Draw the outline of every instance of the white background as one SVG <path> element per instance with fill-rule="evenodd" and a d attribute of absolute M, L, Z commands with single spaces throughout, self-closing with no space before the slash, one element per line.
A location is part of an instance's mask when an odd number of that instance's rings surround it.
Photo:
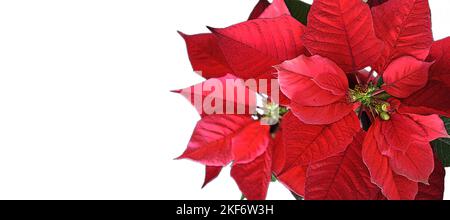
<path fill-rule="evenodd" d="M 177 35 L 176 29 L 192 34 L 206 31 L 205 25 L 223 27 L 245 20 L 257 0 L 174 0 L 170 1 L 138 0 L 0 0 L 0 199 L 240 199 L 240 193 L 226 170 L 215 182 L 201 190 L 204 172 L 203 166 L 189 161 L 174 161 L 184 150 L 198 117 L 194 110 L 183 98 L 169 92 L 169 90 L 186 87 L 203 80 L 191 71 L 183 40 Z M 448 25 L 450 1 L 430 0 L 433 14 L 434 35 L 437 40 L 450 35 L 450 29 Z M 292 195 L 279 184 L 271 184 L 268 199 L 291 199 Z M 448 191 L 445 198 L 450 198 Z"/>

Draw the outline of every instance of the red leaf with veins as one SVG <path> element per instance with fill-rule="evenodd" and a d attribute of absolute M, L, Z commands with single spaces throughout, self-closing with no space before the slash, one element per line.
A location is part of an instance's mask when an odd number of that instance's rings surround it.
<path fill-rule="evenodd" d="M 441 81 L 448 86 L 450 86 L 450 51 L 449 53 L 450 45 L 450 37 L 434 42 L 431 49 L 427 60 L 435 62 L 430 69 L 430 80 L 437 80 Z"/>
<path fill-rule="evenodd" d="M 362 69 L 373 64 L 377 60 L 380 55 L 383 44 L 375 35 L 372 23 L 372 16 L 370 12 L 369 6 L 360 0 L 315 0 L 308 15 L 308 25 L 304 37 L 305 45 L 312 54 L 317 54 L 330 59 L 337 63 L 345 72 L 350 72 Z"/>
<path fill-rule="evenodd" d="M 361 154 L 362 148 L 362 143 L 365 133 L 361 132 L 356 135 L 353 141 L 344 152 L 321 161 L 311 164 L 307 172 L 307 177 L 305 191 L 305 200 L 370 200 L 377 199 L 380 189 L 371 182 L 369 172 L 362 160 Z"/>
<path fill-rule="evenodd" d="M 249 21 L 234 25 L 230 27 L 222 29 L 218 29 L 210 28 L 218 40 L 219 45 L 223 52 L 231 69 L 236 76 L 245 79 L 256 78 L 260 75 L 276 72 L 272 67 L 286 60 L 291 59 L 305 52 L 301 38 L 304 31 L 304 26 L 292 17 L 288 16 L 282 16 L 277 18 L 263 19 L 258 19 Z"/>
<path fill-rule="evenodd" d="M 267 0 L 259 0 L 257 4 L 252 11 L 248 19 L 249 20 L 257 19 L 265 10 L 270 4 Z"/>
<path fill-rule="evenodd" d="M 425 87 L 402 101 L 405 105 L 404 110 L 413 113 L 426 115 L 433 114 L 438 114 L 443 116 L 450 117 L 450 96 L 447 94 L 450 94 L 450 86 L 445 85 L 442 81 L 431 80 Z"/>
<path fill-rule="evenodd" d="M 320 125 L 334 123 L 340 120 L 353 111 L 353 106 L 349 104 L 346 98 L 345 98 L 329 105 L 316 107 L 314 106 L 302 106 L 295 103 L 291 103 L 291 109 L 298 118 L 304 122 L 308 124 L 316 125 Z"/>
<path fill-rule="evenodd" d="M 394 149 L 391 149 L 388 156 L 390 160 L 390 165 L 393 171 L 397 174 L 406 177 L 410 180 L 427 184 L 430 176 L 434 168 L 433 156 L 433 152 L 429 142 L 412 142 L 409 148 L 406 152 L 402 152 Z"/>
<path fill-rule="evenodd" d="M 250 162 L 262 154 L 266 151 L 270 141 L 270 126 L 266 125 L 261 125 L 261 122 L 255 120 L 254 122 L 243 128 L 240 131 L 232 140 L 232 151 L 234 163 L 245 164 Z"/>
<path fill-rule="evenodd" d="M 385 46 L 383 50 L 382 55 L 375 66 L 375 70 L 382 72 L 387 66 L 393 60 L 403 56 L 412 56 L 420 60 L 424 60 L 427 56 L 433 40 L 431 29 L 431 18 L 428 0 L 390 0 L 383 4 L 372 8 L 372 12 L 374 20 L 374 24 L 376 35 L 385 42 Z"/>
<path fill-rule="evenodd" d="M 427 139 L 428 131 L 429 128 L 415 120 L 409 115 L 395 113 L 391 115 L 391 120 L 386 121 L 376 120 L 370 129 L 374 136 L 377 142 L 376 146 L 381 154 L 389 158 L 389 164 L 393 172 L 399 175 L 406 177 L 411 180 L 417 182 L 422 182 L 426 183 L 433 169 L 433 155 L 431 147 Z"/>
<path fill-rule="evenodd" d="M 444 192 L 445 170 L 440 160 L 435 156 L 435 168 L 433 172 L 430 177 L 429 184 L 430 185 L 422 184 L 424 183 L 419 183 L 419 191 L 416 197 L 416 200 L 443 200 L 444 196 Z"/>
<path fill-rule="evenodd" d="M 313 124 L 327 124 L 336 122 L 352 111 L 352 106 L 347 100 L 348 81 L 344 72 L 334 63 L 329 59 L 318 56 L 307 57 L 303 55 L 292 60 L 287 61 L 277 66 L 281 90 L 286 96 L 290 98 L 291 102 L 290 106 L 294 114 L 301 120 L 306 123 Z"/>
<path fill-rule="evenodd" d="M 297 119 L 292 113 L 287 113 L 283 118 L 281 125 L 283 132 L 283 139 L 286 150 L 286 163 L 284 169 L 286 171 L 295 166 L 300 165 L 307 165 L 330 157 L 344 151 L 348 145 L 352 142 L 354 135 L 361 130 L 359 122 L 356 115 L 352 113 L 335 123 L 327 125 L 312 125 L 306 124 Z"/>
<path fill-rule="evenodd" d="M 233 160 L 232 147 L 232 139 L 241 132 L 241 130 L 247 126 L 252 125 L 255 121 L 248 116 L 228 115 L 210 115 L 201 119 L 197 124 L 193 133 L 190 141 L 186 150 L 178 159 L 190 159 L 201 163 L 208 166 L 225 166 Z"/>
<path fill-rule="evenodd" d="M 325 58 L 318 56 L 307 57 L 303 55 L 292 60 L 286 61 L 276 67 L 277 68 L 282 91 L 292 100 L 298 104 L 312 106 L 320 106 L 330 104 L 339 100 L 345 95 L 348 89 L 348 82 L 345 73 L 336 65 L 331 61 Z"/>
<path fill-rule="evenodd" d="M 373 183 L 374 183 L 381 188 L 383 194 L 390 200 L 412 200 L 416 197 L 418 189 L 418 183 L 410 180 L 393 172 L 389 162 L 389 157 L 382 155 L 378 148 L 380 148 L 376 136 L 379 135 L 375 130 L 374 124 L 369 130 L 363 143 L 362 157 L 364 162 L 368 168 Z"/>
<path fill-rule="evenodd" d="M 305 195 L 305 190 L 306 174 L 307 166 L 295 166 L 285 171 L 281 174 L 277 176 L 277 179 L 285 186 L 291 191 L 302 197 Z"/>
<path fill-rule="evenodd" d="M 271 158 L 270 151 L 266 151 L 265 153 L 257 158 L 253 161 L 249 163 L 245 164 L 236 164 L 232 166 L 231 172 L 231 176 L 233 177 L 241 191 L 248 200 L 262 200 L 266 198 L 268 187 L 271 180 Z"/>
<path fill-rule="evenodd" d="M 222 166 L 206 166 L 205 173 L 205 179 L 202 188 L 203 188 L 212 181 L 216 178 L 217 178 L 223 168 Z"/>
<path fill-rule="evenodd" d="M 405 98 L 416 92 L 421 89 L 427 84 L 428 78 L 428 73 L 429 69 L 432 64 L 418 60 L 412 57 L 406 56 L 407 57 L 402 57 L 395 60 L 387 67 L 383 75 L 384 84 L 382 88 L 391 95 L 400 98 Z"/>
<path fill-rule="evenodd" d="M 248 89 L 245 85 L 243 81 L 228 73 L 227 75 L 219 78 L 213 78 L 193 86 L 184 89 L 173 91 L 179 93 L 185 97 L 195 107 L 197 111 L 202 117 L 213 114 L 223 114 L 227 113 L 240 114 L 252 114 L 256 109 L 256 99 L 257 95 L 255 91 Z M 212 105 L 205 105 L 205 103 L 209 103 L 210 101 Z"/>
<path fill-rule="evenodd" d="M 382 121 L 378 120 L 374 123 L 373 128 L 379 136 L 376 137 L 379 143 L 387 143 L 379 145 L 380 152 L 384 155 L 388 155 L 390 150 L 393 149 L 401 151 L 406 152 L 414 142 L 427 142 L 429 141 L 423 138 L 428 136 L 427 135 L 426 131 L 422 125 L 417 123 L 413 118 L 408 115 L 395 113 L 391 115 L 391 119 L 387 121 Z"/>
<path fill-rule="evenodd" d="M 450 49 L 450 38 L 446 38 L 442 40 L 434 42 L 427 60 L 436 62 L 431 66 L 429 74 L 429 80 L 426 86 L 422 89 L 403 100 L 403 104 L 410 106 L 412 110 L 419 114 L 439 114 L 447 116 L 445 117 L 450 117 Z"/>
<path fill-rule="evenodd" d="M 426 135 L 422 137 L 422 140 L 430 142 L 440 138 L 450 138 L 450 137 L 447 132 L 445 125 L 442 119 L 437 115 L 433 115 L 425 116 L 413 114 L 407 114 L 408 116 L 421 126 L 424 131 L 425 131 Z"/>
<path fill-rule="evenodd" d="M 273 0 L 273 3 L 268 6 L 265 10 L 259 17 L 260 18 L 273 18 L 278 17 L 284 15 L 290 15 L 290 12 L 286 5 L 284 0 Z"/>
<path fill-rule="evenodd" d="M 217 43 L 217 40 L 213 34 L 207 34 L 187 35 L 181 32 L 178 32 L 185 40 L 189 57 L 193 70 L 200 74 L 203 77 L 207 79 L 211 78 L 220 77 L 232 72 L 230 67 L 229 67 L 225 58 Z"/>

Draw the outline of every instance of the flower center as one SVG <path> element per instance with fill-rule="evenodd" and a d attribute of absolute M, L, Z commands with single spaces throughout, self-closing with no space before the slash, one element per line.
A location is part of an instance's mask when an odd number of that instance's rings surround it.
<path fill-rule="evenodd" d="M 358 85 L 353 89 L 349 89 L 349 96 L 350 102 L 354 103 L 358 102 L 362 104 L 362 107 L 368 109 L 373 115 L 377 115 L 383 120 L 389 120 L 391 111 L 390 104 L 386 101 L 389 97 L 389 95 L 376 86 L 370 84 L 366 86 Z"/>
<path fill-rule="evenodd" d="M 261 116 L 261 121 L 267 124 L 272 125 L 277 124 L 279 121 L 282 115 L 283 115 L 286 113 L 287 109 L 278 105 L 279 104 L 271 103 L 265 103 L 262 109 L 263 111 L 262 118 Z"/>
<path fill-rule="evenodd" d="M 255 120 L 259 120 L 262 124 L 269 125 L 277 125 L 279 122 L 282 116 L 288 112 L 288 108 L 281 106 L 278 104 L 270 102 L 267 101 L 269 100 L 263 100 L 262 104 L 257 110 L 253 116 Z"/>
<path fill-rule="evenodd" d="M 374 92 L 377 90 L 375 86 L 367 86 L 365 87 L 358 85 L 354 88 L 356 89 L 350 89 L 350 96 L 351 102 L 359 102 L 364 105 L 366 106 L 370 106 L 373 101 L 373 99 L 372 97 Z"/>

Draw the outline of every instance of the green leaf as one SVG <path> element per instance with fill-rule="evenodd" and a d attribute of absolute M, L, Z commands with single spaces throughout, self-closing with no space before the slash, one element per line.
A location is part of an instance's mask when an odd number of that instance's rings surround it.
<path fill-rule="evenodd" d="M 300 0 L 285 0 L 285 2 L 292 16 L 302 23 L 302 24 L 307 25 L 307 17 L 311 7 L 311 5 Z"/>
<path fill-rule="evenodd" d="M 450 139 L 446 138 L 447 139 L 442 138 L 444 139 L 439 139 L 432 142 L 432 146 L 433 146 L 436 153 L 439 158 L 443 164 L 444 167 L 450 167 Z M 448 118 L 444 118 L 443 116 L 443 120 L 446 127 L 448 133 L 450 133 L 450 119 Z"/>
<path fill-rule="evenodd" d="M 272 174 L 271 181 L 272 182 L 277 182 L 277 180 L 276 176 Z"/>
<path fill-rule="evenodd" d="M 295 200 L 304 200 L 304 198 L 303 197 L 298 195 L 295 193 L 291 191 L 291 194 L 294 196 Z"/>
<path fill-rule="evenodd" d="M 377 87 L 381 87 L 384 83 L 383 77 L 381 77 L 378 79 L 377 86 Z"/>

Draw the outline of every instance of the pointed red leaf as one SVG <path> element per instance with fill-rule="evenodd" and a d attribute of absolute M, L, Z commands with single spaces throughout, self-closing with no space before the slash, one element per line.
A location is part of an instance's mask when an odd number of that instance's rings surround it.
<path fill-rule="evenodd" d="M 270 138 L 270 126 L 266 125 L 262 125 L 260 121 L 255 121 L 241 130 L 232 140 L 232 151 L 234 163 L 244 164 L 248 163 L 252 161 L 257 157 L 263 154 L 267 149 L 269 144 Z"/>
<path fill-rule="evenodd" d="M 234 74 L 239 77 L 245 79 L 257 78 L 260 75 L 276 72 L 272 67 L 286 60 L 294 58 L 304 53 L 305 49 L 301 40 L 302 35 L 305 27 L 295 19 L 289 16 L 280 16 L 282 17 L 267 19 L 257 19 L 248 21 L 222 29 L 211 29 L 217 38 L 220 46 Z"/>
<path fill-rule="evenodd" d="M 370 174 L 362 160 L 361 154 L 362 148 L 362 143 L 365 133 L 361 132 L 356 135 L 353 141 L 344 152 L 321 161 L 311 164 L 308 169 L 305 190 L 305 200 L 369 200 L 376 199 L 380 190 L 377 186 L 372 183 L 370 178 Z"/>
<path fill-rule="evenodd" d="M 450 135 L 448 135 L 445 125 L 442 119 L 437 115 L 431 115 L 425 116 L 413 114 L 406 114 L 410 117 L 425 131 L 426 135 L 421 138 L 424 139 L 429 142 L 433 141 L 440 138 L 450 138 Z"/>
<path fill-rule="evenodd" d="M 197 124 L 190 141 L 186 150 L 178 159 L 190 159 L 209 166 L 224 166 L 231 162 L 233 158 L 232 153 L 232 148 L 231 144 L 232 138 L 240 132 L 242 128 L 254 122 L 249 116 L 225 115 L 210 115 L 201 119 Z"/>
<path fill-rule="evenodd" d="M 283 132 L 283 139 L 286 150 L 286 163 L 284 169 L 285 171 L 297 165 L 307 165 L 322 160 L 339 153 L 345 150 L 347 146 L 351 143 L 355 134 L 361 130 L 359 122 L 356 115 L 352 113 L 335 123 L 327 125 L 312 125 L 306 124 L 297 119 L 292 113 L 288 113 L 283 118 L 281 125 Z"/>
<path fill-rule="evenodd" d="M 257 4 L 255 6 L 250 15 L 248 19 L 249 20 L 257 19 L 265 10 L 270 4 L 271 3 L 266 0 L 259 0 Z"/>
<path fill-rule="evenodd" d="M 374 25 L 377 36 L 385 42 L 385 46 L 382 55 L 378 61 L 375 69 L 382 72 L 387 66 L 393 60 L 403 56 L 412 56 L 420 60 L 424 60 L 427 56 L 433 40 L 431 29 L 431 18 L 428 0 L 390 0 L 383 4 L 372 8 L 372 12 L 374 20 Z"/>
<path fill-rule="evenodd" d="M 304 197 L 305 193 L 305 189 L 306 175 L 307 166 L 295 166 L 285 171 L 281 174 L 277 176 L 277 179 L 286 187 L 291 191 L 295 193 L 300 196 Z"/>
<path fill-rule="evenodd" d="M 181 32 L 178 32 L 185 40 L 190 61 L 194 71 L 198 72 L 202 77 L 209 79 L 209 78 L 220 77 L 226 75 L 227 73 L 231 73 L 231 69 L 229 67 L 226 60 L 221 51 L 217 43 L 217 40 L 213 34 L 209 34 L 187 35 Z"/>
<path fill-rule="evenodd" d="M 431 80 L 425 87 L 402 101 L 406 105 L 404 109 L 409 109 L 408 112 L 425 115 L 434 114 L 438 114 L 443 116 L 450 117 L 450 96 L 447 94 L 450 94 L 450 86 L 446 85 L 441 81 Z"/>
<path fill-rule="evenodd" d="M 416 92 L 421 89 L 427 84 L 428 78 L 428 72 L 430 67 L 433 63 L 423 62 L 421 61 L 409 56 L 405 56 L 407 57 L 402 57 L 395 60 L 387 67 L 383 75 L 384 84 L 382 88 L 391 95 L 400 98 L 405 98 Z"/>
<path fill-rule="evenodd" d="M 345 74 L 335 63 L 328 59 L 318 56 L 307 57 L 302 55 L 292 60 L 286 61 L 276 67 L 278 71 L 279 78 L 281 89 L 292 101 L 301 105 L 312 106 L 321 106 L 330 104 L 339 100 L 345 95 L 348 89 L 348 81 Z"/>
<path fill-rule="evenodd" d="M 348 88 L 348 81 L 345 74 L 335 63 L 328 59 L 318 56 L 307 57 L 303 55 L 292 60 L 287 61 L 277 66 L 280 85 L 281 89 L 286 96 L 290 98 L 291 102 L 290 106 L 294 114 L 305 123 L 314 124 L 329 124 L 337 121 L 352 111 L 352 105 L 346 101 L 346 96 Z"/>
<path fill-rule="evenodd" d="M 271 158 L 270 151 L 266 151 L 265 153 L 257 158 L 253 161 L 247 164 L 237 164 L 233 165 L 231 171 L 231 175 L 236 182 L 239 188 L 244 195 L 248 200 L 264 200 L 266 197 L 269 184 L 271 180 Z"/>
<path fill-rule="evenodd" d="M 427 183 L 430 175 L 434 169 L 433 154 L 429 141 L 442 137 L 447 137 L 446 131 L 443 123 L 438 116 L 423 116 L 417 115 L 393 113 L 390 121 L 376 121 L 373 130 L 376 134 L 377 139 L 380 152 L 384 155 L 389 157 L 390 166 L 395 173 L 404 176 L 413 181 L 418 182 Z"/>
<path fill-rule="evenodd" d="M 217 178 L 223 168 L 222 166 L 206 166 L 205 173 L 205 177 L 204 182 L 202 188 L 203 188 L 212 181 L 216 178 Z"/>
<path fill-rule="evenodd" d="M 443 200 L 444 196 L 445 170 L 440 160 L 435 156 L 435 168 L 433 172 L 430 177 L 429 185 L 423 184 L 424 183 L 419 183 L 419 189 L 418 193 L 416 197 L 416 200 Z"/>
<path fill-rule="evenodd" d="M 372 126 L 369 130 L 363 143 L 362 157 L 364 162 L 367 166 L 373 183 L 380 187 L 384 195 L 390 200 L 412 200 L 416 197 L 418 189 L 418 183 L 410 180 L 405 177 L 398 175 L 393 172 L 389 163 L 389 158 L 381 154 L 379 150 L 379 144 L 376 137 L 377 134 L 374 129 L 375 126 Z"/>
<path fill-rule="evenodd" d="M 260 18 L 275 18 L 284 15 L 290 15 L 290 12 L 286 5 L 284 0 L 273 0 L 273 3 L 268 6 L 265 10 L 259 17 Z"/>
<path fill-rule="evenodd" d="M 441 40 L 434 43 L 430 52 L 430 55 L 427 60 L 436 62 L 431 66 L 429 76 L 430 78 L 427 85 L 422 89 L 404 100 L 403 103 L 413 108 L 417 113 L 424 114 L 441 114 L 450 117 L 450 96 L 447 94 L 450 94 L 450 37 L 445 39 Z"/>
<path fill-rule="evenodd" d="M 380 55 L 383 44 L 380 40 L 376 38 L 372 23 L 372 17 L 368 5 L 360 0 L 336 0 L 332 1 L 326 0 L 315 0 L 308 15 L 308 25 L 304 37 L 305 45 L 312 54 L 317 54 L 329 58 L 338 64 L 345 72 L 349 72 L 359 70 L 371 65 L 375 62 Z"/>
<path fill-rule="evenodd" d="M 447 38 L 434 42 L 430 51 L 429 57 L 426 59 L 429 61 L 433 61 L 434 63 L 430 69 L 430 79 L 440 81 L 450 87 L 450 50 L 449 52 L 450 46 L 450 37 Z"/>
<path fill-rule="evenodd" d="M 397 174 L 406 177 L 415 182 L 422 182 L 426 183 L 433 169 L 433 155 L 430 144 L 426 138 L 427 136 L 427 128 L 416 121 L 408 115 L 404 115 L 397 113 L 391 114 L 391 119 L 387 121 L 376 120 L 370 129 L 371 133 L 375 138 L 377 143 L 376 144 L 380 153 L 389 158 L 389 164 L 392 171 Z"/>
<path fill-rule="evenodd" d="M 246 87 L 243 81 L 230 74 L 219 78 L 210 79 L 196 85 L 183 89 L 174 91 L 182 95 L 195 107 L 197 111 L 202 117 L 213 114 L 253 114 L 256 109 L 256 92 Z"/>

